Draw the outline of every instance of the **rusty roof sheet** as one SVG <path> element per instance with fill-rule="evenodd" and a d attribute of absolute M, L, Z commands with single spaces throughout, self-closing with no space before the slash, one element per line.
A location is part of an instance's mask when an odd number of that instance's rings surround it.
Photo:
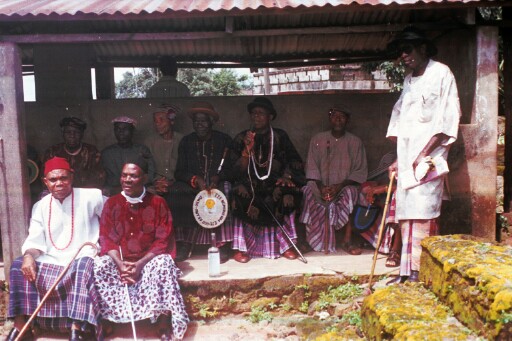
<path fill-rule="evenodd" d="M 0 16 L 26 16 L 75 15 L 79 14 L 94 15 L 107 15 L 122 14 L 120 15 L 184 12 L 228 11 L 241 10 L 274 9 L 328 7 L 336 7 L 354 5 L 415 5 L 438 4 L 466 4 L 493 1 L 471 0 L 194 0 L 190 1 L 178 0 L 147 0 L 143 1 L 127 0 L 111 1 L 101 0 L 3 0 L 0 3 Z"/>

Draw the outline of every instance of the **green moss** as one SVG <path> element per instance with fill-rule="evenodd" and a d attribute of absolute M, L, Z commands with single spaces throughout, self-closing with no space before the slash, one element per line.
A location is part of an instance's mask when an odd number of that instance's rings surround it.
<path fill-rule="evenodd" d="M 487 331 L 483 333 L 495 337 L 505 327 L 506 315 L 512 313 L 512 247 L 500 245 L 467 235 L 451 235 L 430 237 L 423 240 L 422 245 L 427 251 L 422 257 L 422 273 L 427 274 L 433 291 L 437 293 L 453 306 L 454 310 L 462 321 L 475 328 L 484 327 Z"/>
<path fill-rule="evenodd" d="M 470 334 L 469 330 L 454 320 L 448 307 L 440 303 L 434 294 L 426 289 L 422 285 L 408 283 L 404 285 L 395 285 L 376 290 L 375 293 L 365 298 L 361 312 L 363 328 L 370 339 L 375 340 L 389 339 L 402 340 L 439 340 L 443 339 L 458 340 L 466 340 Z"/>

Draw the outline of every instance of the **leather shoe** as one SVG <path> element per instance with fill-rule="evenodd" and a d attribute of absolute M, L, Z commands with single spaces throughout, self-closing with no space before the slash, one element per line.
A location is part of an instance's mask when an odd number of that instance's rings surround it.
<path fill-rule="evenodd" d="M 411 274 L 407 280 L 409 282 L 419 282 L 419 271 L 411 270 Z"/>
<path fill-rule="evenodd" d="M 9 333 L 6 339 L 6 341 L 14 341 L 18 336 L 20 332 L 16 328 L 12 328 Z"/>
<path fill-rule="evenodd" d="M 247 253 L 239 251 L 237 251 L 233 257 L 235 261 L 242 263 L 246 263 L 250 261 L 251 257 L 247 255 Z"/>
<path fill-rule="evenodd" d="M 286 250 L 282 255 L 284 255 L 282 256 L 290 260 L 294 260 L 297 259 L 298 256 L 296 252 L 290 248 L 291 249 Z"/>
<path fill-rule="evenodd" d="M 82 333 L 82 331 L 78 329 L 71 329 L 70 334 L 69 341 L 79 341 L 83 340 Z"/>
<path fill-rule="evenodd" d="M 191 244 L 189 243 L 180 243 L 179 245 L 178 243 L 177 253 L 175 258 L 175 262 L 180 262 L 184 261 L 189 258 L 189 254 L 191 249 Z"/>
<path fill-rule="evenodd" d="M 403 283 L 407 280 L 408 277 L 406 276 L 396 276 L 396 277 L 387 282 L 386 281 L 386 285 L 398 284 Z"/>
<path fill-rule="evenodd" d="M 13 327 L 10 331 L 6 339 L 6 341 L 14 341 L 19 336 L 20 332 L 20 331 Z M 24 334 L 21 340 L 27 341 L 29 340 L 33 340 L 33 338 L 30 329 L 28 329 Z"/>

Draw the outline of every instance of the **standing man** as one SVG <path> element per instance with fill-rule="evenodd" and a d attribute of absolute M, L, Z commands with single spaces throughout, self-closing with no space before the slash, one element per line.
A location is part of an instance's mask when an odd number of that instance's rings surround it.
<path fill-rule="evenodd" d="M 125 116 L 119 116 L 112 120 L 114 127 L 114 132 L 117 143 L 106 147 L 101 153 L 101 161 L 106 173 L 106 179 L 103 191 L 106 196 L 117 194 L 121 191 L 120 179 L 122 167 L 128 159 L 142 157 L 148 160 L 149 169 L 148 180 L 150 183 L 153 179 L 155 168 L 154 161 L 148 146 L 133 143 L 133 137 L 137 122 L 136 120 Z"/>
<path fill-rule="evenodd" d="M 190 89 L 184 84 L 176 79 L 178 70 L 176 61 L 173 57 L 167 56 L 159 58 L 159 68 L 163 76 L 146 92 L 146 98 L 157 98 L 180 97 L 190 97 Z"/>
<path fill-rule="evenodd" d="M 159 111 L 153 113 L 153 120 L 155 129 L 159 136 L 153 136 L 147 139 L 145 142 L 154 158 L 156 170 L 152 188 L 156 193 L 164 197 L 169 205 L 169 190 L 175 180 L 174 176 L 178 155 L 178 147 L 184 134 L 174 131 L 175 118 L 180 108 L 173 106 L 169 106 Z"/>
<path fill-rule="evenodd" d="M 405 77 L 403 91 L 393 109 L 387 133 L 388 138 L 397 143 L 397 160 L 389 169 L 398 173 L 398 185 L 396 193 L 396 216 L 401 228 L 403 242 L 400 269 L 400 275 L 396 280 L 402 282 L 406 280 L 413 282 L 418 281 L 420 266 L 421 240 L 428 236 L 438 234 L 439 230 L 438 222 L 445 186 L 445 175 L 423 183 L 419 182 L 415 187 L 404 187 L 404 180 L 407 174 L 414 174 L 417 181 L 425 177 L 425 173 L 421 174 L 419 164 L 428 164 L 430 158 L 438 157 L 446 161 L 451 144 L 457 139 L 459 119 L 461 114 L 457 88 L 454 76 L 447 66 L 431 59 L 437 52 L 436 46 L 419 30 L 413 27 L 408 27 L 398 34 L 387 47 L 396 53 L 410 72 Z"/>
<path fill-rule="evenodd" d="M 188 318 L 178 282 L 178 278 L 181 272 L 176 266 L 172 257 L 175 253 L 172 217 L 164 198 L 147 192 L 144 185 L 147 180 L 148 163 L 144 158 L 138 157 L 125 162 L 120 178 L 122 192 L 109 198 L 105 204 L 100 223 L 100 234 L 101 256 L 95 260 L 94 271 L 95 283 L 100 299 L 99 303 L 102 319 L 116 323 L 125 323 L 147 319 L 157 324 L 158 337 L 163 341 L 167 340 L 182 339 L 187 328 Z M 111 333 L 111 324 L 105 324 L 105 334 Z"/>
<path fill-rule="evenodd" d="M 9 289 L 9 306 L 8 317 L 14 318 L 14 326 L 6 340 L 15 340 L 27 319 L 36 309 L 42 297 L 55 282 L 58 276 L 80 248 L 84 242 L 98 243 L 99 233 L 99 221 L 103 206 L 103 198 L 100 189 L 73 188 L 73 171 L 65 158 L 53 157 L 45 163 L 43 180 L 50 193 L 34 205 L 29 228 L 29 234 L 22 247 L 23 256 L 15 260 L 11 266 Z M 69 340 L 76 341 L 81 340 L 84 332 L 97 326 L 99 310 L 93 276 L 93 258 L 96 252 L 90 246 L 86 246 L 81 251 L 38 314 L 35 324 L 44 329 L 54 329 L 62 332 L 71 330 Z M 102 336 L 97 334 L 97 339 Z"/>
<path fill-rule="evenodd" d="M 281 255 L 288 259 L 297 259 L 297 254 L 285 233 L 293 240 L 297 240 L 297 234 L 295 226 L 295 213 L 301 202 L 300 186 L 305 185 L 304 166 L 301 158 L 286 132 L 284 130 L 272 127 L 270 122 L 278 115 L 271 101 L 265 97 L 258 97 L 246 106 L 250 116 L 252 129 L 244 130 L 236 136 L 233 143 L 234 171 L 235 184 L 232 191 L 232 201 L 231 205 L 234 217 L 234 234 L 233 249 L 239 250 L 234 254 L 234 259 L 239 262 L 246 263 L 253 257 L 277 258 Z"/>
<path fill-rule="evenodd" d="M 73 183 L 74 187 L 85 188 L 102 188 L 105 180 L 105 173 L 100 161 L 100 153 L 94 145 L 82 142 L 83 136 L 86 129 L 87 125 L 83 120 L 75 117 L 65 117 L 60 122 L 61 131 L 64 142 L 51 146 L 45 153 L 43 159 L 43 164 L 48 160 L 56 156 L 66 159 L 74 171 L 74 178 Z"/>
<path fill-rule="evenodd" d="M 346 225 L 342 248 L 351 255 L 359 255 L 363 251 L 350 243 L 352 225 L 349 224 L 349 216 L 357 202 L 360 185 L 367 179 L 367 163 L 364 145 L 359 138 L 345 130 L 351 114 L 341 105 L 332 106 L 328 113 L 331 129 L 314 136 L 310 142 L 306 167 L 306 176 L 308 183 L 303 189 L 304 194 L 303 209 L 300 219 L 302 223 L 306 224 L 306 240 L 315 251 L 324 251 L 335 252 L 336 246 L 335 230 L 340 230 Z"/>
<path fill-rule="evenodd" d="M 195 102 L 187 112 L 192 121 L 194 132 L 184 137 L 181 142 L 179 148 L 178 160 L 175 175 L 178 181 L 173 188 L 171 194 L 171 211 L 175 213 L 176 237 L 178 244 L 178 254 L 175 260 L 180 261 L 187 259 L 193 244 L 211 244 L 211 232 L 215 232 L 219 244 L 221 263 L 226 262 L 229 258 L 230 243 L 233 239 L 233 232 L 230 216 L 218 227 L 214 229 L 206 229 L 199 226 L 193 215 L 193 203 L 196 196 L 200 191 L 213 188 L 218 189 L 228 196 L 231 186 L 229 182 L 232 170 L 229 154 L 232 140 L 228 135 L 213 129 L 213 125 L 220 119 L 212 104 L 205 102 Z"/>

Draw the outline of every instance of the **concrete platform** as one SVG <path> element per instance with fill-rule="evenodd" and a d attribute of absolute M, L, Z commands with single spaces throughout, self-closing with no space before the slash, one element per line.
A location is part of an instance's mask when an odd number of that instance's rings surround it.
<path fill-rule="evenodd" d="M 347 276 L 365 276 L 370 275 L 374 250 L 363 250 L 363 255 L 353 256 L 341 251 L 326 255 L 320 252 L 311 252 L 304 255 L 308 263 L 303 262 L 299 259 L 293 261 L 283 258 L 271 260 L 267 259 L 253 259 L 246 264 L 238 263 L 232 259 L 221 265 L 221 276 L 216 278 L 208 278 L 207 263 L 207 257 L 203 250 L 199 250 L 191 258 L 178 264 L 183 273 L 180 281 L 183 286 L 194 283 L 206 281 L 221 281 L 241 279 L 256 279 L 301 274 L 315 274 L 328 275 L 343 274 Z M 184 341 L 202 341 L 231 340 L 234 334 L 241 336 L 240 340 L 264 340 L 263 336 L 259 336 L 257 331 L 258 325 L 254 325 L 240 317 L 229 320 L 224 318 L 206 323 L 195 321 L 190 322 Z M 141 321 L 136 324 L 138 340 L 157 340 L 155 331 L 147 321 Z M 133 340 L 130 324 L 115 325 L 115 331 L 107 340 L 119 341 L 124 340 Z M 398 268 L 385 268 L 386 255 L 378 255 L 374 276 L 398 274 Z M 37 338 L 38 341 L 57 340 L 67 340 L 67 335 L 54 333 L 45 333 L 45 335 Z M 6 325 L 4 333 L 8 332 L 10 326 Z"/>

